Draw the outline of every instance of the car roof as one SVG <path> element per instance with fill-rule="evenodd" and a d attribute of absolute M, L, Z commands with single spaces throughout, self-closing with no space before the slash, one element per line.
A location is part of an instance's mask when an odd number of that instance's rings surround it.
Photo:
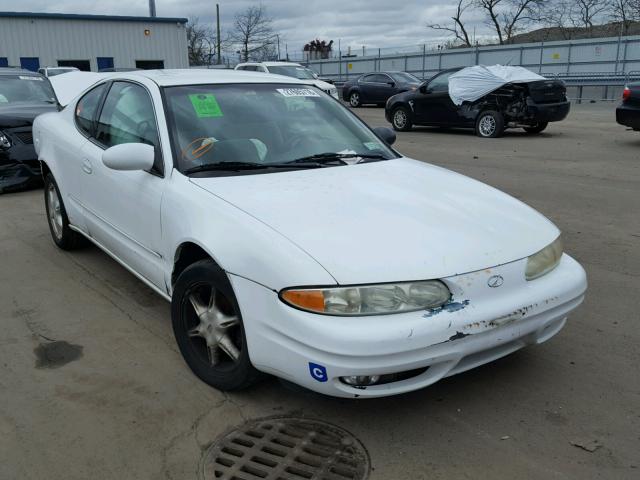
<path fill-rule="evenodd" d="M 81 75 L 85 73 L 91 73 L 96 78 L 92 83 L 96 83 L 102 79 L 117 80 L 138 80 L 142 77 L 150 79 L 161 87 L 172 86 L 206 84 L 260 83 L 309 84 L 303 81 L 287 76 L 258 72 L 238 70 L 198 69 L 164 69 L 162 70 L 140 70 L 125 72 L 112 72 L 106 73 L 84 72 L 69 73 L 65 75 Z"/>
<path fill-rule="evenodd" d="M 0 67 L 0 75 L 22 75 L 41 76 L 39 73 L 24 69 L 20 68 L 6 67 Z"/>
<path fill-rule="evenodd" d="M 294 62 L 274 61 L 269 61 L 265 62 L 248 62 L 239 64 L 238 66 L 251 65 L 274 66 L 298 66 L 302 67 L 302 65 L 298 63 Z"/>

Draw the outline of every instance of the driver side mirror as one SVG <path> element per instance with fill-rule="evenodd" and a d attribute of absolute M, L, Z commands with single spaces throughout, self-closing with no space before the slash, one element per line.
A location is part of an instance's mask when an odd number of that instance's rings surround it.
<path fill-rule="evenodd" d="M 423 94 L 431 93 L 429 92 L 431 91 L 427 88 L 427 84 L 425 83 L 424 83 L 419 86 L 419 92 Z"/>
<path fill-rule="evenodd" d="M 377 127 L 373 129 L 374 133 L 388 145 L 391 146 L 396 140 L 396 136 L 395 132 L 391 129 L 387 127 Z"/>
<path fill-rule="evenodd" d="M 391 81 L 387 82 L 387 84 L 391 87 L 395 87 L 395 82 Z"/>
<path fill-rule="evenodd" d="M 102 161 L 105 166 L 111 169 L 122 171 L 149 170 L 153 167 L 155 159 L 155 150 L 153 146 L 147 144 L 137 143 L 126 143 L 113 146 L 104 151 L 102 155 Z"/>

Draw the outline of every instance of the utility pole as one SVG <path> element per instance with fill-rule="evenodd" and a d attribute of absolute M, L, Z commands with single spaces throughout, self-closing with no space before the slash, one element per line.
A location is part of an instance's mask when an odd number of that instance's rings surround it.
<path fill-rule="evenodd" d="M 221 64 L 221 42 L 220 23 L 219 4 L 216 4 L 216 15 L 217 31 L 217 35 L 216 39 L 217 43 L 217 65 Z"/>
<path fill-rule="evenodd" d="M 277 40 L 277 49 L 278 61 L 282 60 L 281 59 L 280 48 L 280 41 L 279 34 L 276 34 Z"/>
<path fill-rule="evenodd" d="M 150 17 L 156 17 L 156 9 L 155 0 L 149 0 L 149 13 Z"/>

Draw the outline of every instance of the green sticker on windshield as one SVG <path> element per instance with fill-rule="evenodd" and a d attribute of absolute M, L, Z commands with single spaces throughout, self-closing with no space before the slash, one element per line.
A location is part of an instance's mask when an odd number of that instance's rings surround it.
<path fill-rule="evenodd" d="M 200 118 L 221 117 L 223 114 L 214 94 L 190 94 L 189 98 L 198 117 Z"/>

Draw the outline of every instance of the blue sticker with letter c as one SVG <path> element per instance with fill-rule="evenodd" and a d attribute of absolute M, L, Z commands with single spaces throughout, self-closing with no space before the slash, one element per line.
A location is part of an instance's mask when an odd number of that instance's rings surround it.
<path fill-rule="evenodd" d="M 319 382 L 327 382 L 328 379 L 326 367 L 321 365 L 309 362 L 309 370 L 312 377 Z"/>

